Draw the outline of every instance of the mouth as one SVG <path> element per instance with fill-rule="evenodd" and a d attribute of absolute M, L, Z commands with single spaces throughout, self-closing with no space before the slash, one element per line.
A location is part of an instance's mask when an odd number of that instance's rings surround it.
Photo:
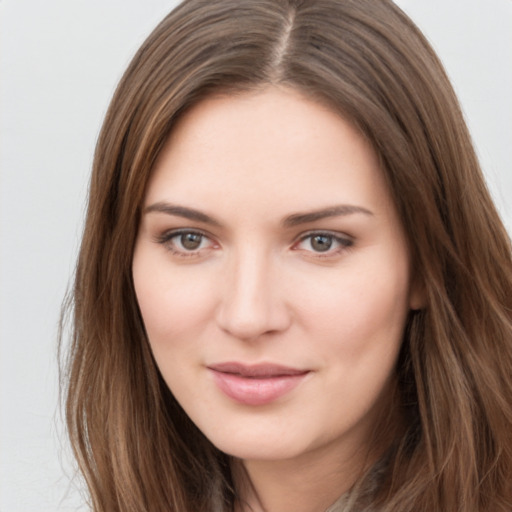
<path fill-rule="evenodd" d="M 303 381 L 311 371 L 268 363 L 253 365 L 248 365 L 236 362 L 227 362 L 211 365 L 207 367 L 212 374 L 215 384 L 227 397 L 241 404 L 255 406 L 268 404 L 277 400 L 290 392 Z"/>

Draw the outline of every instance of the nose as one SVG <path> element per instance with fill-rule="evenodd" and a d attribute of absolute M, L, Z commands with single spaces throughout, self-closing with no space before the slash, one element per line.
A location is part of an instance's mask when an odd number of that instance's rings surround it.
<path fill-rule="evenodd" d="M 235 255 L 226 269 L 227 276 L 221 288 L 221 295 L 217 311 L 217 324 L 222 330 L 239 339 L 249 341 L 260 339 L 263 335 L 270 335 L 285 331 L 289 327 L 291 320 L 291 313 L 286 301 L 285 292 L 281 284 L 280 274 L 277 266 L 268 255 L 258 254 L 253 250 L 249 250 L 244 254 Z"/>

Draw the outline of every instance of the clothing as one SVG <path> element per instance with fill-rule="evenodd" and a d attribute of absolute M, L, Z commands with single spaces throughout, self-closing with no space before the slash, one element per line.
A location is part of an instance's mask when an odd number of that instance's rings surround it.
<path fill-rule="evenodd" d="M 357 482 L 352 489 L 345 493 L 324 512 L 377 512 L 372 505 L 364 505 L 361 503 L 371 503 L 373 497 L 382 483 L 387 465 L 387 457 L 382 457 L 368 472 L 358 484 Z"/>

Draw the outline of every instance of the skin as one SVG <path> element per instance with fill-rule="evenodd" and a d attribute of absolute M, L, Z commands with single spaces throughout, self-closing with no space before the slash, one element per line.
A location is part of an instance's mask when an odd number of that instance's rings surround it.
<path fill-rule="evenodd" d="M 389 404 L 395 365 L 408 312 L 421 306 L 422 297 L 412 284 L 409 250 L 375 153 L 361 135 L 340 116 L 293 90 L 271 87 L 258 92 L 208 98 L 187 112 L 174 129 L 157 162 L 147 188 L 133 262 L 133 276 L 137 298 L 155 359 L 168 386 L 189 416 L 217 448 L 235 457 L 235 478 L 243 499 L 253 511 L 323 511 L 352 485 L 372 456 L 371 441 L 378 417 Z M 280 364 L 309 372 L 293 390 L 264 405 L 246 405 L 230 398 L 217 385 L 208 366 L 227 361 Z M 169 205 L 188 208 L 210 217 L 192 216 Z M 300 218 L 302 214 L 323 210 L 322 218 Z M 344 207 L 326 216 L 326 210 L 340 205 Z M 189 238 L 176 234 L 176 230 L 189 230 Z"/>

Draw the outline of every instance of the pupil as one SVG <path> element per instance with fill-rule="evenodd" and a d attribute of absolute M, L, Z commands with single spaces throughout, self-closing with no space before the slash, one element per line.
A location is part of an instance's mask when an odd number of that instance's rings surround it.
<path fill-rule="evenodd" d="M 320 252 L 324 252 L 330 249 L 332 245 L 332 237 L 323 235 L 317 235 L 312 238 L 311 244 L 314 250 Z"/>
<path fill-rule="evenodd" d="M 202 235 L 193 233 L 189 233 L 181 235 L 181 243 L 184 248 L 190 250 L 194 250 L 198 248 L 200 246 L 202 238 Z"/>

